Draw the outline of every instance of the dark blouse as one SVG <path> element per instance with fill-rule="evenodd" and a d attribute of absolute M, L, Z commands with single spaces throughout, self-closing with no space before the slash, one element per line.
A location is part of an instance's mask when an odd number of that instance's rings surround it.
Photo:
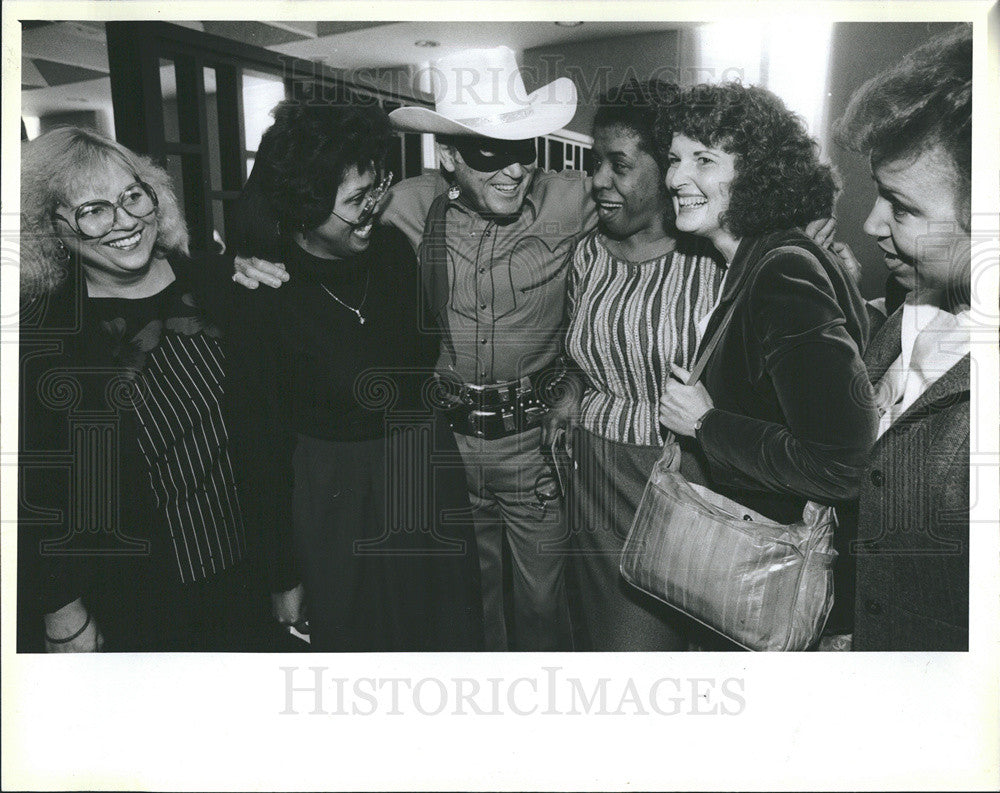
<path fill-rule="evenodd" d="M 390 228 L 378 228 L 368 250 L 351 259 L 324 259 L 312 256 L 291 242 L 285 244 L 284 261 L 291 278 L 280 290 L 261 289 L 243 294 L 241 334 L 253 339 L 254 358 L 243 362 L 254 367 L 261 383 L 273 388 L 275 419 L 286 423 L 293 431 L 321 439 L 340 441 L 369 440 L 383 436 L 385 410 L 420 406 L 418 370 L 426 374 L 435 359 L 436 340 L 418 332 L 418 271 L 412 250 L 402 233 Z M 348 306 L 359 310 L 364 322 Z"/>
<path fill-rule="evenodd" d="M 231 262 L 207 256 L 195 262 L 182 258 L 170 258 L 177 279 L 157 296 L 136 300 L 88 297 L 78 268 L 52 293 L 22 306 L 19 459 L 21 498 L 19 512 L 19 618 L 25 625 L 89 592 L 110 572 L 129 564 L 160 581 L 184 584 L 212 578 L 240 566 L 251 556 L 269 569 L 289 570 L 289 559 L 250 531 L 240 506 L 246 477 L 232 434 L 232 408 L 220 327 L 226 324 L 232 291 Z"/>

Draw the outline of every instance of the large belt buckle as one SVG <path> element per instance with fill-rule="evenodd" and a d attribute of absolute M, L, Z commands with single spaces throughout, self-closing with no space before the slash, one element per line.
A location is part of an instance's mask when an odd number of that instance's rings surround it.
<path fill-rule="evenodd" d="M 466 383 L 461 386 L 461 393 L 464 404 L 481 408 L 485 407 L 485 397 L 492 388 L 491 386 Z"/>

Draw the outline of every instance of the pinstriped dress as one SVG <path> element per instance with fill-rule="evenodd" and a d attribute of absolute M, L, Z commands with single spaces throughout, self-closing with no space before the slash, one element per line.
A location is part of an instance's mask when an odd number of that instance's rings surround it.
<path fill-rule="evenodd" d="M 130 387 L 117 389 L 112 397 L 122 458 L 111 465 L 120 469 L 110 483 L 118 492 L 102 509 L 111 512 L 120 507 L 123 529 L 130 535 L 147 538 L 149 552 L 90 560 L 94 582 L 82 594 L 104 630 L 108 650 L 258 651 L 268 648 L 265 593 L 252 568 L 243 510 L 238 492 L 241 472 L 234 468 L 226 412 L 227 365 L 220 332 L 194 297 L 196 290 L 187 261 L 172 261 L 176 279 L 156 295 L 139 298 L 87 298 L 86 310 L 95 330 L 88 361 L 107 360 L 113 367 L 95 369 L 95 373 L 116 372 Z M 82 460 L 75 469 L 80 493 L 92 494 L 102 481 Z"/>
<path fill-rule="evenodd" d="M 574 459 L 569 497 L 569 526 L 579 589 L 579 609 L 589 650 L 669 650 L 686 646 L 671 610 L 626 585 L 618 571 L 620 550 L 653 465 L 660 456 L 664 438 L 657 416 L 662 383 L 669 377 L 671 363 L 690 369 L 700 340 L 699 323 L 715 306 L 725 271 L 712 256 L 708 244 L 684 238 L 673 251 L 656 259 L 635 263 L 618 259 L 609 252 L 598 230 L 582 238 L 575 251 L 569 287 L 571 315 L 567 335 L 567 351 L 588 379 L 573 447 Z"/>
<path fill-rule="evenodd" d="M 133 300 L 109 298 L 92 300 L 112 343 L 115 359 L 132 368 L 137 381 L 131 401 L 134 412 L 135 435 L 155 501 L 168 530 L 173 554 L 173 568 L 181 584 L 207 580 L 242 563 L 246 548 L 246 533 L 229 452 L 228 431 L 221 411 L 226 374 L 220 331 L 201 317 L 191 296 L 177 280 L 154 297 Z"/>

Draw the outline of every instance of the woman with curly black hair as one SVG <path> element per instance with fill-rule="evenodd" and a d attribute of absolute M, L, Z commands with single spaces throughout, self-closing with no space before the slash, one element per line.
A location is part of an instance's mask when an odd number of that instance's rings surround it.
<path fill-rule="evenodd" d="M 677 435 L 695 439 L 695 452 L 704 456 L 712 489 L 782 524 L 800 520 L 807 500 L 832 505 L 857 496 L 860 477 L 875 436 L 877 419 L 861 355 L 868 339 L 868 315 L 854 280 L 834 255 L 817 245 L 799 229 L 812 219 L 831 215 L 836 188 L 831 168 L 818 161 L 817 147 L 800 120 L 766 89 L 736 84 L 719 84 L 690 88 L 662 119 L 660 137 L 668 158 L 667 184 L 675 207 L 677 229 L 708 238 L 726 259 L 727 271 L 718 305 L 708 319 L 701 349 L 711 340 L 732 306 L 734 311 L 697 384 L 667 383 L 660 404 L 660 421 Z"/>
<path fill-rule="evenodd" d="M 469 512 L 463 473 L 448 456 L 456 453 L 450 432 L 424 404 L 423 393 L 436 359 L 436 339 L 420 330 L 418 270 L 410 244 L 398 230 L 375 224 L 387 182 L 380 171 L 391 133 L 386 116 L 377 106 L 345 102 L 314 105 L 284 102 L 274 108 L 274 123 L 264 134 L 253 171 L 241 197 L 240 227 L 234 243 L 239 254 L 284 262 L 292 279 L 280 290 L 241 291 L 243 332 L 237 342 L 244 388 L 244 432 L 252 437 L 269 478 L 261 483 L 254 516 L 272 530 L 292 532 L 307 604 L 291 604 L 283 618 L 288 624 L 303 626 L 307 608 L 313 649 L 330 651 L 471 650 L 481 647 L 481 619 L 478 598 L 478 562 L 470 527 L 462 520 Z"/>

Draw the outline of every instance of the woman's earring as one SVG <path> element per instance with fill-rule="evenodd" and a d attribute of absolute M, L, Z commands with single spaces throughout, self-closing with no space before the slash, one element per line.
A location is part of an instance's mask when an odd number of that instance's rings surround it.
<path fill-rule="evenodd" d="M 456 185 L 452 185 L 448 190 L 448 196 L 449 200 L 457 200 L 459 197 L 461 192 L 459 187 Z"/>
<path fill-rule="evenodd" d="M 70 261 L 71 255 L 69 250 L 61 239 L 57 239 L 56 246 L 58 256 L 57 261 L 60 263 L 67 263 Z"/>

